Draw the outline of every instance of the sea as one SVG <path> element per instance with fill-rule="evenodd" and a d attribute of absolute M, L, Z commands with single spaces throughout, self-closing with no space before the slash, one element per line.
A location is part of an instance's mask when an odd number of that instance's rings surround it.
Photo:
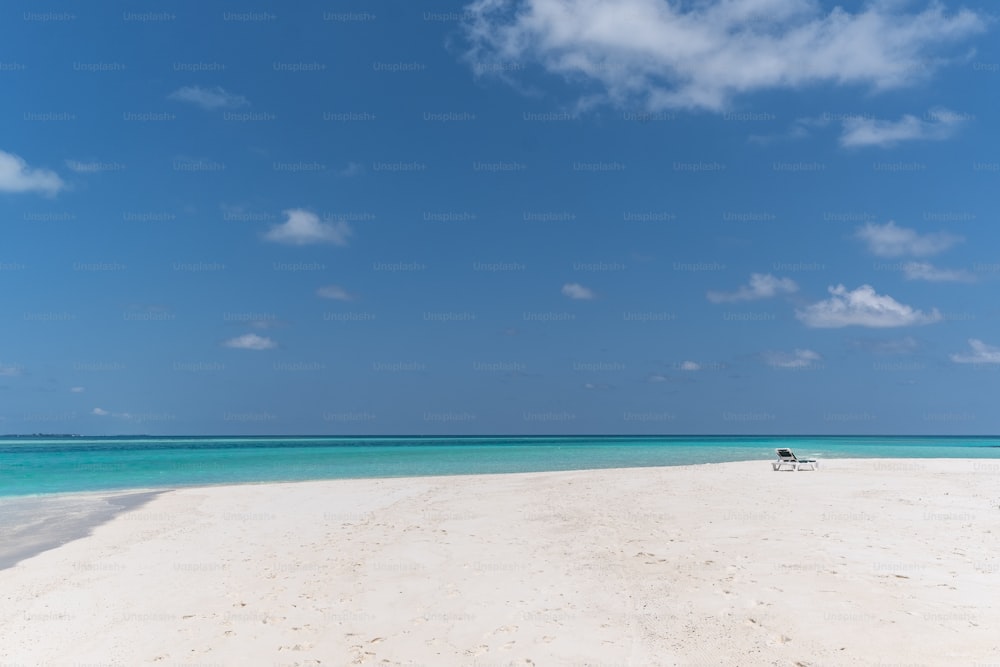
<path fill-rule="evenodd" d="M 194 437 L 0 437 L 0 498 L 84 492 L 161 489 L 192 486 L 350 478 L 371 478 L 529 472 L 684 465 L 753 460 L 774 460 L 776 447 L 789 447 L 801 458 L 935 458 L 1000 459 L 1000 437 L 772 436 L 726 436 L 392 437 Z"/>

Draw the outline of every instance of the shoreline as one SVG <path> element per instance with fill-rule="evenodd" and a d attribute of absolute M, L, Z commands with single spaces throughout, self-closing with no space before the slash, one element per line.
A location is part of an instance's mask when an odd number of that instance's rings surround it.
<path fill-rule="evenodd" d="M 722 436 L 618 438 L 565 436 L 541 439 L 481 438 L 477 439 L 333 438 L 262 440 L 231 438 L 199 438 L 187 443 L 190 438 L 115 438 L 101 445 L 97 440 L 48 442 L 0 447 L 0 468 L 23 473 L 9 476 L 0 493 L 7 497 L 59 492 L 119 491 L 131 488 L 198 486 L 212 484 L 302 481 L 313 479 L 382 478 L 433 475 L 452 475 L 672 466 L 716 462 L 772 459 L 776 446 L 792 446 L 800 455 L 812 458 L 946 458 L 995 459 L 999 468 L 998 439 L 928 438 L 770 438 L 734 439 Z"/>
<path fill-rule="evenodd" d="M 0 545 L 0 571 L 12 567 L 21 561 L 75 540 L 85 538 L 96 528 L 121 514 L 138 508 L 169 489 L 135 490 L 117 492 L 96 492 L 0 497 L 0 526 L 5 536 Z"/>
<path fill-rule="evenodd" d="M 768 460 L 667 467 L 253 483 L 149 490 L 72 540 L 35 554 L 0 572 L 6 607 L 0 613 L 0 635 L 14 639 L 0 646 L 0 663 L 70 665 L 91 661 L 159 665 L 207 664 L 538 665 L 769 665 L 1000 664 L 1000 644 L 992 631 L 1000 622 L 1000 469 L 975 470 L 976 459 L 827 459 L 817 471 L 774 473 Z M 89 493 L 61 495 L 62 502 L 118 495 Z"/>

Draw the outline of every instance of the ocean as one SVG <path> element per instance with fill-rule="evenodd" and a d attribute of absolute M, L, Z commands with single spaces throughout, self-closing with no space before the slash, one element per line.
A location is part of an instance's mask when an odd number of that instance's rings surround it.
<path fill-rule="evenodd" d="M 327 479 L 528 472 L 683 465 L 750 460 L 771 461 L 776 447 L 788 447 L 804 458 L 943 458 L 1000 459 L 1000 437 L 660 436 L 460 437 L 22 437 L 0 438 L 0 497 L 29 496 L 42 494 L 170 488 L 187 486 Z"/>

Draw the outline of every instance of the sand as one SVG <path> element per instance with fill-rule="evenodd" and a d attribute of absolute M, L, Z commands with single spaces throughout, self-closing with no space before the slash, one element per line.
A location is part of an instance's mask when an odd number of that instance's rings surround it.
<path fill-rule="evenodd" d="M 167 491 L 92 528 L 90 534 L 24 559 L 0 572 L 0 666 L 159 665 L 267 665 L 585 666 L 708 665 L 917 665 L 1000 666 L 1000 460 L 824 460 L 819 471 L 774 472 L 766 461 L 660 468 L 203 487 Z"/>

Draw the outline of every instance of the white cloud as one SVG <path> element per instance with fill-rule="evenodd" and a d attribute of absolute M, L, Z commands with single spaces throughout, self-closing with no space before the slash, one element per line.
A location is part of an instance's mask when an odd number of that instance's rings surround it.
<path fill-rule="evenodd" d="M 575 300 L 587 300 L 594 299 L 595 295 L 592 290 L 577 283 L 568 283 L 563 286 L 561 291 L 563 295 Z"/>
<path fill-rule="evenodd" d="M 106 416 L 110 414 L 110 412 L 99 407 L 95 407 L 92 411 L 91 414 L 98 416 Z"/>
<path fill-rule="evenodd" d="M 951 360 L 956 363 L 968 363 L 979 364 L 983 363 L 996 364 L 1000 364 L 1000 347 L 993 346 L 989 345 L 978 339 L 969 339 L 968 342 L 972 350 L 972 354 L 954 354 L 950 355 Z"/>
<path fill-rule="evenodd" d="M 905 13 L 900 2 L 885 0 L 864 3 L 862 10 L 851 13 L 839 5 L 826 12 L 816 0 L 702 0 L 696 3 L 661 0 L 515 0 L 476 0 L 466 7 L 465 31 L 470 45 L 466 57 L 477 74 L 492 73 L 510 79 L 510 72 L 536 63 L 553 75 L 601 86 L 604 94 L 587 94 L 582 101 L 591 105 L 596 98 L 653 109 L 680 108 L 723 110 L 735 95 L 763 90 L 800 88 L 821 83 L 868 87 L 880 90 L 902 87 L 926 79 L 935 67 L 946 61 L 935 52 L 939 46 L 985 31 L 988 19 L 966 8 L 950 13 L 937 1 L 919 13 Z"/>
<path fill-rule="evenodd" d="M 334 285 L 327 285 L 329 286 L 320 287 L 317 291 L 317 295 L 322 298 L 346 301 L 353 300 L 355 297 L 340 286 Z"/>
<path fill-rule="evenodd" d="M 912 229 L 897 226 L 892 220 L 883 225 L 869 223 L 857 229 L 855 235 L 866 243 L 870 252 L 876 255 L 885 257 L 910 256 L 922 257 L 939 253 L 964 240 L 963 238 L 942 232 L 921 235 Z"/>
<path fill-rule="evenodd" d="M 213 110 L 225 108 L 237 108 L 249 105 L 249 101 L 245 97 L 231 93 L 219 86 L 211 87 L 195 86 L 181 87 L 169 95 L 168 99 L 192 103 L 206 110 Z"/>
<path fill-rule="evenodd" d="M 840 138 L 840 145 L 847 147 L 863 147 L 867 146 L 888 147 L 903 141 L 920 140 L 943 140 L 953 135 L 965 118 L 961 115 L 946 109 L 940 109 L 929 112 L 924 120 L 908 114 L 897 121 L 891 121 L 860 117 L 850 118 L 843 121 L 843 132 Z"/>
<path fill-rule="evenodd" d="M 40 192 L 51 196 L 64 188 L 65 184 L 56 172 L 50 170 L 30 167 L 20 156 L 0 150 L 0 192 L 16 193 L 31 192 Z"/>
<path fill-rule="evenodd" d="M 898 302 L 888 295 L 878 295 L 870 285 L 864 285 L 850 292 L 842 285 L 828 288 L 831 295 L 830 299 L 818 302 L 796 311 L 796 316 L 807 326 L 815 328 L 836 328 L 848 326 L 859 326 L 877 328 L 883 328 L 927 324 L 939 321 L 943 318 L 936 308 L 926 313 Z"/>
<path fill-rule="evenodd" d="M 692 361 L 684 361 L 679 368 L 683 371 L 697 371 L 701 369 L 701 365 L 696 362 Z"/>
<path fill-rule="evenodd" d="M 348 239 L 353 233 L 347 221 L 338 221 L 324 222 L 315 214 L 303 209 L 290 209 L 283 212 L 286 217 L 285 222 L 273 226 L 264 236 L 265 240 L 294 245 L 303 245 L 319 243 L 330 243 L 340 246 L 348 245 Z"/>
<path fill-rule="evenodd" d="M 20 376 L 22 373 L 22 368 L 18 365 L 7 365 L 0 363 L 0 377 L 9 377 Z"/>
<path fill-rule="evenodd" d="M 795 369 L 815 368 L 817 364 L 822 358 L 817 352 L 807 349 L 795 349 L 792 353 L 784 352 L 766 352 L 762 356 L 764 360 L 767 364 L 776 368 Z"/>
<path fill-rule="evenodd" d="M 940 269 L 927 262 L 907 262 L 903 266 L 904 277 L 909 280 L 922 280 L 932 282 L 973 282 L 975 279 L 973 275 L 966 271 L 962 270 Z"/>
<path fill-rule="evenodd" d="M 647 377 L 647 382 L 652 383 L 656 383 L 665 382 L 669 380 L 667 376 L 660 374 L 652 374 Z"/>
<path fill-rule="evenodd" d="M 81 386 L 73 386 L 75 387 L 71 387 L 69 391 L 72 393 L 83 393 L 85 390 L 85 388 Z"/>
<path fill-rule="evenodd" d="M 224 346 L 232 348 L 260 351 L 274 348 L 277 344 L 271 339 L 254 333 L 249 333 L 225 341 Z"/>
<path fill-rule="evenodd" d="M 752 273 L 750 279 L 750 284 L 739 288 L 736 292 L 728 293 L 711 291 L 707 293 L 707 298 L 714 303 L 754 300 L 774 297 L 780 294 L 795 293 L 798 289 L 797 283 L 788 278 L 778 278 L 770 274 Z"/>

